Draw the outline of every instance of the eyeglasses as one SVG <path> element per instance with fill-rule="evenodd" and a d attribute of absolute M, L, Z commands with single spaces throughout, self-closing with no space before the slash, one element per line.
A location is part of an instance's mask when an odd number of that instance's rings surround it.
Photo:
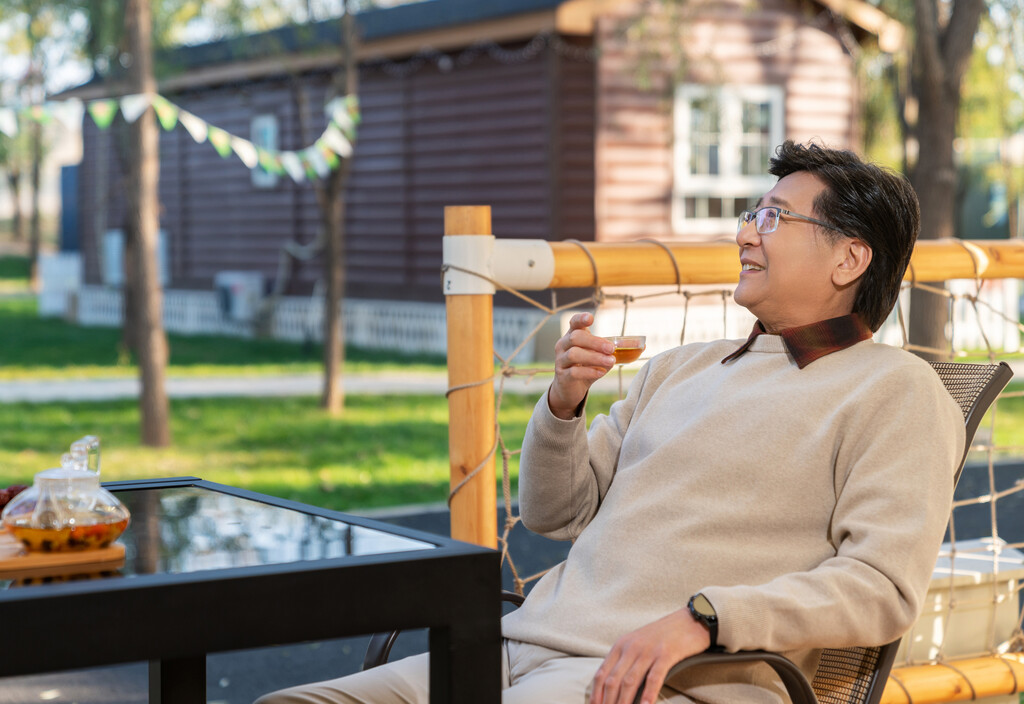
<path fill-rule="evenodd" d="M 758 234 L 768 234 L 776 231 L 783 215 L 813 223 L 850 237 L 851 235 L 830 224 L 820 220 L 792 212 L 776 206 L 767 206 L 752 212 L 748 210 L 742 211 L 738 218 L 737 233 L 744 227 L 754 221 Z"/>

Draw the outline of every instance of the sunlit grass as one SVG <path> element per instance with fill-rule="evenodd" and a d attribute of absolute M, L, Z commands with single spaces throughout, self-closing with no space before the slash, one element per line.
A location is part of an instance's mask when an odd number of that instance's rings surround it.
<path fill-rule="evenodd" d="M 173 446 L 159 450 L 140 446 L 136 401 L 28 404 L 0 404 L 0 487 L 15 483 L 29 484 L 36 471 L 56 466 L 71 441 L 89 433 L 101 436 L 103 480 L 193 476 L 328 508 L 343 510 L 446 501 L 449 483 L 448 412 L 445 396 L 348 396 L 344 417 L 327 418 L 313 398 L 183 399 L 171 401 Z M 518 448 L 537 396 L 504 396 L 500 420 L 503 436 L 510 448 Z M 588 415 L 606 411 L 614 396 L 596 393 L 588 403 Z M 509 465 L 514 487 L 518 473 L 518 460 L 514 456 Z M 496 491 L 500 491 L 500 476 L 495 479 Z"/>

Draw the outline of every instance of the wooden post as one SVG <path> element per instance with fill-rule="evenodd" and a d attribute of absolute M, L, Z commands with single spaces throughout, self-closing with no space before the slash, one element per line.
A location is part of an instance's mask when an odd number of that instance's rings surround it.
<path fill-rule="evenodd" d="M 449 429 L 450 485 L 453 490 L 483 462 L 483 467 L 452 498 L 450 503 L 451 537 L 487 547 L 497 548 L 497 520 L 494 448 L 495 438 L 495 419 L 493 335 L 493 294 L 471 294 L 446 295 L 448 384 L 451 389 L 470 384 L 449 394 Z M 491 236 L 491 211 L 489 206 L 450 206 L 445 208 L 445 236 L 469 235 Z"/>

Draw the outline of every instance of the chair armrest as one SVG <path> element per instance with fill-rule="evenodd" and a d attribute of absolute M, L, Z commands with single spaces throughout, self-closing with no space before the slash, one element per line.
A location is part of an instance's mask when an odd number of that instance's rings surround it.
<path fill-rule="evenodd" d="M 788 693 L 793 704 L 817 704 L 817 699 L 811 686 L 803 672 L 790 660 L 779 654 L 759 650 L 757 651 L 741 651 L 734 653 L 710 651 L 693 656 L 678 663 L 669 670 L 666 680 L 691 667 L 705 665 L 745 663 L 750 662 L 764 662 L 771 666 L 779 676 Z"/>
<path fill-rule="evenodd" d="M 364 671 L 386 663 L 396 640 L 401 630 L 376 633 L 372 635 L 368 644 L 362 667 Z M 502 590 L 500 599 L 517 607 L 523 603 L 525 597 L 516 593 Z"/>

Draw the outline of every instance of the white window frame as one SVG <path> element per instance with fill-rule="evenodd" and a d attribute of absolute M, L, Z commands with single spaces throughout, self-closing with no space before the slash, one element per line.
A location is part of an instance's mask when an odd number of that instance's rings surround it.
<path fill-rule="evenodd" d="M 250 140 L 255 146 L 268 151 L 277 151 L 279 138 L 278 120 L 274 114 L 261 114 L 252 118 L 250 126 Z M 256 188 L 267 189 L 276 187 L 278 181 L 278 175 L 264 170 L 261 165 L 257 165 L 251 172 L 252 185 Z"/>
<path fill-rule="evenodd" d="M 735 217 L 686 217 L 685 202 L 686 197 L 739 198 L 757 197 L 771 188 L 776 179 L 770 175 L 741 176 L 742 118 L 742 102 L 765 102 L 769 104 L 770 115 L 769 138 L 774 148 L 784 140 L 785 93 L 781 86 L 754 85 L 745 86 L 737 85 L 716 86 L 689 84 L 681 84 L 676 88 L 674 116 L 674 170 L 672 208 L 673 231 L 679 235 L 713 236 L 732 233 L 735 229 Z M 691 100 L 717 95 L 720 107 L 719 124 L 721 139 L 718 146 L 719 175 L 690 174 L 691 140 L 690 136 Z"/>

